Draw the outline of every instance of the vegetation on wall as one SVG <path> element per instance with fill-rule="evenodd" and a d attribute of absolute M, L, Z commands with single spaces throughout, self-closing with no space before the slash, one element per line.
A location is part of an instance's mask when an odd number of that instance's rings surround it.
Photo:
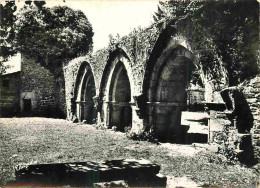
<path fill-rule="evenodd" d="M 199 69 L 194 71 L 194 79 L 197 79 L 197 83 L 202 82 L 198 75 L 203 75 L 209 80 L 214 80 L 215 85 L 219 87 L 223 87 L 236 85 L 244 80 L 252 77 L 259 73 L 259 65 L 258 35 L 258 5 L 257 1 L 253 0 L 248 1 L 240 0 L 224 1 L 226 0 L 210 1 L 204 1 L 186 0 L 184 1 L 163 1 L 159 3 L 158 9 L 154 16 L 154 23 L 149 27 L 144 29 L 140 28 L 135 29 L 126 36 L 121 37 L 118 35 L 115 37 L 110 36 L 110 40 L 108 48 L 111 52 L 122 45 L 131 59 L 132 67 L 137 70 L 140 65 L 145 70 L 146 63 L 162 31 L 170 27 L 176 28 L 178 34 L 185 37 L 198 57 Z M 138 75 L 143 76 L 143 72 Z"/>
<path fill-rule="evenodd" d="M 219 67 L 222 66 L 228 71 L 229 85 L 236 85 L 246 79 L 256 75 L 259 71 L 259 61 L 257 64 L 258 42 L 258 2 L 254 0 L 247 1 L 243 0 L 236 0 L 228 1 L 224 0 L 212 1 L 201 1 L 187 0 L 185 1 L 176 1 L 160 2 L 158 10 L 155 14 L 154 19 L 158 27 L 161 27 L 168 24 L 171 24 L 175 27 L 191 41 L 195 50 L 203 54 L 200 59 L 200 63 L 204 71 L 211 71 L 212 78 L 220 79 L 221 75 L 217 75 L 219 71 Z M 209 58 L 214 61 L 208 61 Z M 223 62 L 221 64 L 218 58 Z"/>

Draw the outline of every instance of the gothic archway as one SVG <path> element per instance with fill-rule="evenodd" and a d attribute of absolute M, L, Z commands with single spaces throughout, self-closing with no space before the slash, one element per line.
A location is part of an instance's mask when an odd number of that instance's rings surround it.
<path fill-rule="evenodd" d="M 75 113 L 80 122 L 81 121 L 85 120 L 87 124 L 92 124 L 96 123 L 97 113 L 95 108 L 94 105 L 93 97 L 96 95 L 96 91 L 95 82 L 94 76 L 90 66 L 86 63 L 82 63 L 84 64 L 79 68 L 78 78 L 76 83 L 75 96 L 74 95 L 76 107 L 75 105 Z"/>
<path fill-rule="evenodd" d="M 114 51 L 110 53 L 108 60 L 103 73 L 100 85 L 99 94 L 99 98 L 100 102 L 99 104 L 100 122 L 109 128 L 115 126 L 120 131 L 124 132 L 126 128 L 133 128 L 132 123 L 133 120 L 136 115 L 134 99 L 133 98 L 133 91 L 135 91 L 135 86 L 134 81 L 131 64 L 130 60 L 127 55 L 122 49 L 119 48 Z"/>
<path fill-rule="evenodd" d="M 109 89 L 109 126 L 116 126 L 118 130 L 124 132 L 125 128 L 127 127 L 131 127 L 132 119 L 132 110 L 130 102 L 131 100 L 131 93 L 130 82 L 127 73 L 126 69 L 122 62 L 118 62 L 114 70 L 110 84 Z"/>
<path fill-rule="evenodd" d="M 148 119 L 148 124 L 153 127 L 157 136 L 159 140 L 163 141 L 181 143 L 183 142 L 185 136 L 185 132 L 181 124 L 181 112 L 187 109 L 187 97 L 186 88 L 189 82 L 191 76 L 191 72 L 193 68 L 193 64 L 190 59 L 191 52 L 182 46 L 178 45 L 180 46 L 170 48 L 163 52 L 156 62 L 153 68 L 151 73 L 150 80 L 148 83 L 147 99 Z"/>

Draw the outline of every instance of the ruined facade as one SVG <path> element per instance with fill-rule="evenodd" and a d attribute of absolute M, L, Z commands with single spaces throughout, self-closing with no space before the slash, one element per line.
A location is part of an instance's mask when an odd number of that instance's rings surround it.
<path fill-rule="evenodd" d="M 1 111 L 0 113 L 1 117 L 24 116 L 33 116 L 56 117 L 65 117 L 65 97 L 64 92 L 59 89 L 65 86 L 60 86 L 61 82 L 55 78 L 53 73 L 49 70 L 36 62 L 36 60 L 23 54 L 22 53 L 20 60 L 21 66 L 21 70 L 15 73 L 0 76 L 2 82 L 1 89 Z"/>
<path fill-rule="evenodd" d="M 214 81 L 207 74 L 200 72 L 203 84 L 194 83 L 193 72 L 199 70 L 198 59 L 200 52 L 196 51 L 192 43 L 176 29 L 169 27 L 159 30 L 152 26 L 133 35 L 131 33 L 112 44 L 107 48 L 97 51 L 95 54 L 77 58 L 64 65 L 65 85 L 67 112 L 67 119 L 99 124 L 108 128 L 116 127 L 116 130 L 121 131 L 129 130 L 137 132 L 153 130 L 157 138 L 161 141 L 180 143 L 191 143 L 196 142 L 209 143 L 216 142 L 220 144 L 225 142 L 224 135 L 230 140 L 231 134 L 248 134 L 252 137 L 255 150 L 259 147 L 258 136 L 259 127 L 258 123 L 259 105 L 259 89 L 254 85 L 254 93 L 248 94 L 247 86 L 243 87 L 246 92 L 244 96 L 245 103 L 253 113 L 252 118 L 252 125 L 248 126 L 244 123 L 241 127 L 251 127 L 244 131 L 238 131 L 237 116 L 237 101 L 231 113 L 223 93 L 226 87 L 225 82 L 227 76 L 224 69 L 219 69 L 223 83 L 216 86 Z M 233 140 L 232 143 L 238 143 L 238 140 Z M 258 85 L 259 81 L 254 84 Z M 228 129 L 227 133 L 223 134 Z"/>

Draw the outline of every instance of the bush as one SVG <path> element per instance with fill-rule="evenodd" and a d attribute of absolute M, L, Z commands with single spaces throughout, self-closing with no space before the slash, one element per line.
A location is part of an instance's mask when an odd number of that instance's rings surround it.
<path fill-rule="evenodd" d="M 146 129 L 141 129 L 141 130 L 137 132 L 130 129 L 126 131 L 126 134 L 127 138 L 140 141 L 148 141 L 158 143 L 158 140 L 156 139 L 155 138 L 154 130 L 152 128 L 148 131 L 144 130 Z"/>
<path fill-rule="evenodd" d="M 237 149 L 236 139 L 237 141 L 237 131 L 230 128 L 226 127 L 222 133 L 222 148 L 219 152 L 219 154 L 221 154 L 227 158 L 225 159 L 227 159 L 225 163 L 234 165 L 239 163 L 238 156 L 239 153 L 236 151 L 239 151 L 235 149 Z"/>
<path fill-rule="evenodd" d="M 238 154 L 235 149 L 236 148 L 230 147 L 225 147 L 219 151 L 219 154 L 222 154 L 226 159 L 225 163 L 231 165 L 229 164 L 234 165 L 239 163 L 238 158 Z"/>
<path fill-rule="evenodd" d="M 101 124 L 94 124 L 94 127 L 98 130 L 107 130 L 107 128 L 105 124 L 103 123 L 99 123 Z"/>

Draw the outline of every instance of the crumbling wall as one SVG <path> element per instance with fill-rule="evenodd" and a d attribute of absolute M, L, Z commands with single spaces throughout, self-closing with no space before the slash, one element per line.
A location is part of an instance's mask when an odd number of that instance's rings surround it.
<path fill-rule="evenodd" d="M 102 49 L 98 51 L 93 55 L 88 55 L 76 58 L 66 63 L 63 67 L 65 83 L 65 89 L 66 103 L 67 117 L 68 121 L 73 119 L 72 106 L 72 100 L 75 96 L 75 87 L 76 81 L 80 66 L 83 64 L 81 63 L 87 62 L 91 67 L 94 77 L 96 89 L 96 93 L 99 93 L 100 84 L 103 72 L 109 56 L 109 53 L 107 49 Z"/>
<path fill-rule="evenodd" d="M 35 116 L 56 117 L 58 112 L 55 105 L 55 84 L 56 84 L 54 75 L 51 71 L 46 68 L 42 66 L 32 58 L 22 54 L 21 77 L 21 96 L 20 100 L 21 110 L 23 115 L 31 116 L 31 115 Z M 31 103 L 31 109 L 26 109 L 25 100 L 29 100 Z"/>
<path fill-rule="evenodd" d="M 82 62 L 86 61 L 86 58 L 84 57 L 80 57 L 68 62 L 68 64 L 67 65 L 63 67 L 65 82 L 65 90 L 66 102 L 67 118 L 68 120 L 72 120 L 72 101 L 71 101 L 74 96 L 74 90 L 77 74 L 80 66 Z"/>
<path fill-rule="evenodd" d="M 255 163 L 254 158 L 259 161 L 260 157 L 260 131 L 259 120 L 260 94 L 259 89 L 260 77 L 258 76 L 250 80 L 245 81 L 239 85 L 227 88 L 221 91 L 221 94 L 225 102 L 226 108 L 224 112 L 218 112 L 214 115 L 210 117 L 210 122 L 220 122 L 218 127 L 220 128 L 212 138 L 213 142 L 223 145 L 228 148 L 234 148 L 238 152 L 238 156 L 241 162 L 250 163 L 250 162 Z"/>
<path fill-rule="evenodd" d="M 253 116 L 254 121 L 253 122 L 253 126 L 250 131 L 252 135 L 252 143 L 254 147 L 254 154 L 260 162 L 260 111 L 259 113 L 260 105 L 260 76 L 258 76 L 248 81 L 243 82 L 241 85 L 242 89 L 243 87 L 243 92 L 248 104 L 250 109 Z"/>

